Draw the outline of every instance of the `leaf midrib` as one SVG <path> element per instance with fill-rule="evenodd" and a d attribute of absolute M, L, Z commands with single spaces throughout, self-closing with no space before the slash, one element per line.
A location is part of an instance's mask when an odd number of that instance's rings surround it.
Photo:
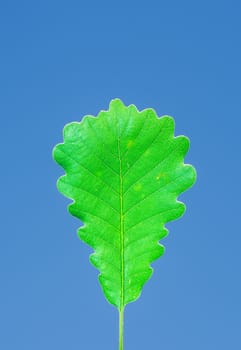
<path fill-rule="evenodd" d="M 123 310 L 124 306 L 124 225 L 123 204 L 123 182 L 122 167 L 122 163 L 120 147 L 120 137 L 118 137 L 118 152 L 119 166 L 120 186 L 119 190 L 120 204 L 120 251 L 121 271 L 121 285 L 120 306 L 120 311 Z"/>

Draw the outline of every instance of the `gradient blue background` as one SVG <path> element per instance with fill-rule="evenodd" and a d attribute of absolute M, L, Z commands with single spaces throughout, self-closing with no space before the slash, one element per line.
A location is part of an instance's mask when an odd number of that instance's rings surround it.
<path fill-rule="evenodd" d="M 144 288 L 141 298 L 126 308 L 125 329 L 125 349 L 206 350 L 241 350 L 241 258 L 240 190 L 241 176 L 241 118 L 241 94 L 240 1 L 131 1 L 2 1 L 0 7 L 0 118 L 1 179 L 0 222 L 1 240 L 0 249 L 0 350 L 38 350 L 117 349 L 118 325 L 117 311 L 104 298 L 97 280 L 97 272 L 88 262 L 89 248 L 79 241 L 75 232 L 81 223 L 68 214 L 66 208 L 69 201 L 57 192 L 54 182 L 63 172 L 52 160 L 51 153 L 53 146 L 62 141 L 62 127 L 68 122 L 81 119 L 84 114 L 97 114 L 100 109 L 107 109 L 111 98 L 120 97 L 126 104 L 135 103 L 140 110 L 152 106 L 159 115 L 168 114 L 176 119 L 176 134 L 185 134 L 191 138 L 191 148 L 186 160 L 197 167 L 198 180 L 195 186 L 180 198 L 187 204 L 187 212 L 181 220 L 168 224 L 171 234 L 165 239 L 166 253 L 156 264 L 154 275 Z"/>

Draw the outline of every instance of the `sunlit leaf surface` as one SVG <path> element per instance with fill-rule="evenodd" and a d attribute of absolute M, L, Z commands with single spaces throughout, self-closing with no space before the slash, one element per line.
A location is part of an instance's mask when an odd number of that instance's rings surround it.
<path fill-rule="evenodd" d="M 184 204 L 176 200 L 179 195 L 193 185 L 196 177 L 194 167 L 184 164 L 184 157 L 189 147 L 189 140 L 183 136 L 174 137 L 174 120 L 168 116 L 158 118 L 154 110 L 148 109 L 139 112 L 134 105 L 125 106 L 119 99 L 111 101 L 109 110 L 100 112 L 97 117 L 85 116 L 80 123 L 74 122 L 67 125 L 64 129 L 64 143 L 57 145 L 54 150 L 54 158 L 64 169 L 66 174 L 58 179 L 58 188 L 60 192 L 74 201 L 69 207 L 70 213 L 80 219 L 84 224 L 78 232 L 80 238 L 95 250 L 90 259 L 91 263 L 99 269 L 100 273 L 99 278 L 104 294 L 110 303 L 121 309 L 128 303 L 138 298 L 144 284 L 150 277 L 152 273 L 151 263 L 163 254 L 164 248 L 158 241 L 167 235 L 166 223 L 183 215 L 185 208 Z"/>

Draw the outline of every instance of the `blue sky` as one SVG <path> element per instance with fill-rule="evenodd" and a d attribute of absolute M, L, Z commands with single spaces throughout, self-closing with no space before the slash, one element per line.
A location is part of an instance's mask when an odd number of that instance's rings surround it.
<path fill-rule="evenodd" d="M 135 103 L 139 110 L 152 106 L 159 115 L 168 114 L 176 119 L 176 134 L 186 134 L 191 140 L 191 148 L 186 160 L 197 167 L 198 180 L 195 186 L 180 197 L 187 204 L 187 212 L 182 219 L 167 225 L 171 234 L 165 239 L 166 253 L 154 266 L 155 270 L 151 280 L 147 283 L 139 300 L 127 306 L 125 322 L 125 349 L 206 350 L 240 349 L 241 307 L 240 303 L 241 287 L 240 257 L 241 235 L 240 213 L 241 161 L 240 156 L 241 80 L 240 15 L 241 5 L 239 1 L 127 1 L 44 1 L 6 1 L 0 3 L 0 63 L 1 171 L 0 318 L 0 348 L 6 350 L 38 350 L 117 349 L 118 325 L 117 311 L 104 298 L 97 280 L 97 271 L 89 264 L 88 257 L 91 250 L 77 239 L 76 231 L 80 223 L 68 214 L 66 208 L 69 201 L 58 193 L 55 184 L 62 171 L 54 162 L 51 155 L 53 146 L 62 141 L 62 128 L 67 122 L 79 120 L 86 114 L 96 115 L 100 109 L 107 109 L 111 98 L 120 97 L 125 104 Z"/>

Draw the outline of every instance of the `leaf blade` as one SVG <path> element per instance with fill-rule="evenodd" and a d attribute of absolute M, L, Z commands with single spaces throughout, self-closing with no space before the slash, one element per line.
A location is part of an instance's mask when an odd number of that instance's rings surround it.
<path fill-rule="evenodd" d="M 70 123 L 64 129 L 64 143 L 56 146 L 53 153 L 54 158 L 65 170 L 67 174 L 60 178 L 57 185 L 60 192 L 73 201 L 69 208 L 70 213 L 84 222 L 84 226 L 79 229 L 78 236 L 95 250 L 90 258 L 91 263 L 100 270 L 99 280 L 107 300 L 121 310 L 128 303 L 137 299 L 141 292 L 143 286 L 153 273 L 150 264 L 164 253 L 164 248 L 158 241 L 167 235 L 166 223 L 183 215 L 186 205 L 176 200 L 179 195 L 194 184 L 196 176 L 195 169 L 190 165 L 184 164 L 184 158 L 189 148 L 189 140 L 183 136 L 174 137 L 174 119 L 168 116 L 158 118 L 154 110 L 149 109 L 139 112 L 134 105 L 126 106 L 119 100 L 113 100 L 108 111 L 101 111 L 97 117 L 85 116 L 80 123 Z"/>

